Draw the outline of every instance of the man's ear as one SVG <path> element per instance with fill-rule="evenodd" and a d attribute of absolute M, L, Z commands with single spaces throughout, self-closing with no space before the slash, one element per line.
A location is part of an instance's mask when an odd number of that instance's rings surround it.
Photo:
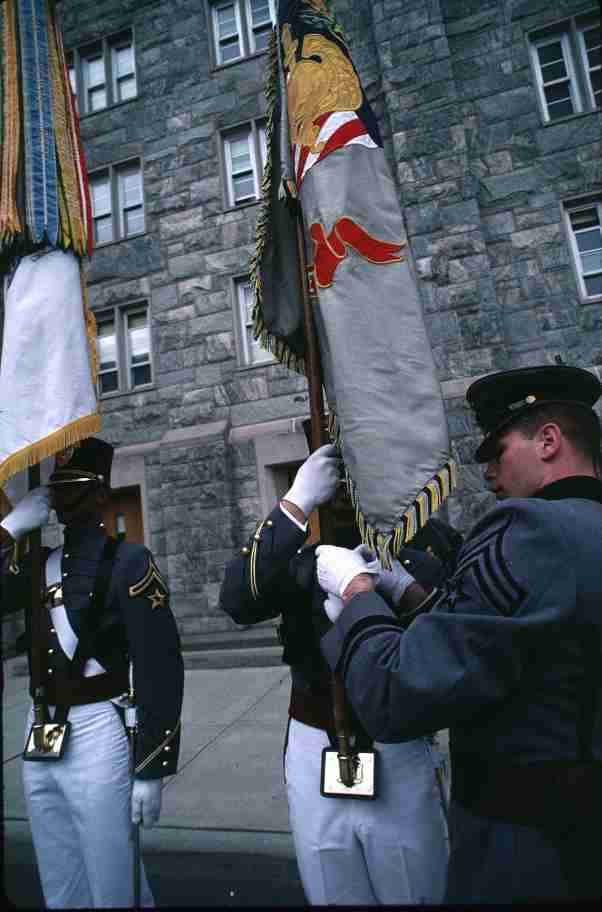
<path fill-rule="evenodd" d="M 538 430 L 538 442 L 541 457 L 543 461 L 548 461 L 556 456 L 561 446 L 562 440 L 562 432 L 558 424 L 554 422 L 547 422 Z"/>

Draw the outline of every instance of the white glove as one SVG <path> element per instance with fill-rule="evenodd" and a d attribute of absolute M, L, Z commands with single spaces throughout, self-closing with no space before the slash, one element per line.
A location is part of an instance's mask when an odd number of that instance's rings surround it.
<path fill-rule="evenodd" d="M 379 593 L 385 597 L 394 605 L 398 605 L 400 601 L 407 589 L 415 580 L 413 576 L 407 572 L 398 560 L 394 559 L 391 562 L 391 570 L 387 570 L 381 567 L 376 588 Z"/>
<path fill-rule="evenodd" d="M 0 523 L 3 528 L 10 534 L 13 539 L 18 540 L 24 535 L 48 523 L 50 509 L 49 500 L 49 488 L 45 486 L 40 486 L 27 493 L 16 506 Z"/>
<path fill-rule="evenodd" d="M 160 815 L 162 796 L 162 779 L 143 780 L 135 778 L 133 785 L 131 803 L 131 819 L 134 824 L 142 823 L 143 827 L 150 827 L 157 823 Z"/>
<path fill-rule="evenodd" d="M 341 598 L 330 593 L 324 603 L 323 607 L 329 619 L 333 623 L 335 623 L 345 606 Z"/>
<path fill-rule="evenodd" d="M 335 546 L 321 545 L 316 549 L 317 563 L 317 575 L 319 584 L 323 590 L 341 598 L 345 590 L 354 577 L 363 573 L 367 573 L 378 576 L 379 571 L 366 561 L 362 554 L 360 549 L 352 550 Z"/>
<path fill-rule="evenodd" d="M 335 445 L 327 444 L 314 451 L 300 467 L 290 490 L 285 494 L 283 499 L 295 504 L 307 517 L 314 508 L 332 499 L 336 491 L 340 478 L 340 472 Z"/>

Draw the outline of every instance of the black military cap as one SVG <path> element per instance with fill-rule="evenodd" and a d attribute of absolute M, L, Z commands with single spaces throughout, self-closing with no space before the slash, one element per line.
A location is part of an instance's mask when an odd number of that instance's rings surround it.
<path fill-rule="evenodd" d="M 478 462 L 486 462 L 494 455 L 496 438 L 502 430 L 507 430 L 512 423 L 532 409 L 540 405 L 559 402 L 581 406 L 590 410 L 601 394 L 601 384 L 590 371 L 566 365 L 546 365 L 500 372 L 478 379 L 467 389 L 466 398 L 474 413 L 477 423 L 486 436 L 474 454 Z"/>
<path fill-rule="evenodd" d="M 54 485 L 88 482 L 95 482 L 110 486 L 110 474 L 114 448 L 106 442 L 97 438 L 89 437 L 79 443 L 62 451 L 56 455 L 54 471 L 50 477 L 49 484 Z"/>

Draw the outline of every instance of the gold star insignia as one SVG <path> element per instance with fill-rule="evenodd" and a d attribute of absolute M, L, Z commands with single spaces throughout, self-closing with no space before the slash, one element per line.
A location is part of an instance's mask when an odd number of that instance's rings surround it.
<path fill-rule="evenodd" d="M 163 608 L 167 596 L 157 588 L 153 593 L 148 596 L 150 600 L 152 609 Z"/>

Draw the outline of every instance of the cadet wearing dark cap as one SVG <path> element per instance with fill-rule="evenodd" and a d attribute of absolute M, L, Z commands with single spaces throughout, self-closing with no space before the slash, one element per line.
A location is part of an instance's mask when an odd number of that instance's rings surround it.
<path fill-rule="evenodd" d="M 5 590 L 4 597 L 25 607 L 32 705 L 28 723 L 22 778 L 45 903 L 54 908 L 129 907 L 134 900 L 132 821 L 152 826 L 160 814 L 162 777 L 176 773 L 180 738 L 180 717 L 183 689 L 183 665 L 177 628 L 170 609 L 168 588 L 150 553 L 144 546 L 108 538 L 101 521 L 101 509 L 108 497 L 113 448 L 99 439 L 89 438 L 57 455 L 48 486 L 32 490 L 0 523 Z M 65 526 L 63 547 L 43 550 L 44 581 L 41 606 L 31 606 L 31 562 L 26 557 L 18 568 L 8 569 L 13 542 L 47 522 L 51 505 Z M 133 780 L 129 768 L 128 743 L 120 709 L 131 689 L 137 705 L 137 733 Z M 141 864 L 139 902 L 143 907 L 155 904 Z"/>
<path fill-rule="evenodd" d="M 452 769 L 450 848 L 446 903 L 489 903 L 591 899 L 602 897 L 602 869 L 598 856 L 598 833 L 602 804 L 602 703 L 600 699 L 600 668 L 602 664 L 602 575 L 600 571 L 602 532 L 602 484 L 596 474 L 601 428 L 592 407 L 600 395 L 600 385 L 593 373 L 569 366 L 544 366 L 500 373 L 475 381 L 466 396 L 485 435 L 476 457 L 487 463 L 484 477 L 501 502 L 476 524 L 460 551 L 454 574 L 439 594 L 428 598 L 415 580 L 409 583 L 401 606 L 418 604 L 422 609 L 405 633 L 373 586 L 360 556 L 344 549 L 318 548 L 318 577 L 324 590 L 341 596 L 346 605 L 333 629 L 321 641 L 328 664 L 342 675 L 352 704 L 369 733 L 383 740 L 403 740 L 449 725 Z"/>

